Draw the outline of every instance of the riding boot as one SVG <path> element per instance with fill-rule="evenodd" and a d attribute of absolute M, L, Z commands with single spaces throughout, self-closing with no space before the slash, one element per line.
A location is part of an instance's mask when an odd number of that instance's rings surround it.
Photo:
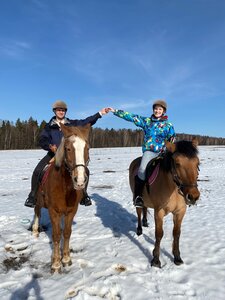
<path fill-rule="evenodd" d="M 28 197 L 25 202 L 24 205 L 28 207 L 34 208 L 36 203 L 36 193 L 35 191 L 31 191 L 28 196 Z"/>
<path fill-rule="evenodd" d="M 134 206 L 138 207 L 143 208 L 144 204 L 143 197 L 142 197 L 144 185 L 145 185 L 145 181 L 141 180 L 138 176 L 137 174 L 135 177 L 134 195 Z"/>
<path fill-rule="evenodd" d="M 89 196 L 90 195 L 88 195 L 86 190 L 84 190 L 83 193 L 83 197 L 81 201 L 80 200 L 80 205 L 83 205 L 88 206 L 92 205 L 92 202 Z"/>
<path fill-rule="evenodd" d="M 24 205 L 28 207 L 35 207 L 36 203 L 36 197 L 39 186 L 40 181 L 43 174 L 43 171 L 46 165 L 47 165 L 54 155 L 53 153 L 48 152 L 39 162 L 35 168 L 32 175 L 31 184 L 31 191 L 29 194 L 27 199 L 26 200 Z"/>
<path fill-rule="evenodd" d="M 28 197 L 25 202 L 24 205 L 28 207 L 34 208 L 36 204 L 36 196 L 39 184 L 39 175 L 40 177 L 39 173 L 38 175 L 34 172 L 32 176 L 31 191 L 28 196 Z"/>

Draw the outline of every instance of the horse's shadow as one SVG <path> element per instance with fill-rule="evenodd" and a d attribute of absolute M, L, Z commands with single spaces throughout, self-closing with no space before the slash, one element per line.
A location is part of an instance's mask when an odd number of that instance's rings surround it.
<path fill-rule="evenodd" d="M 119 238 L 123 235 L 127 236 L 143 253 L 147 257 L 150 263 L 152 257 L 150 253 L 148 249 L 147 249 L 135 238 L 131 232 L 131 230 L 135 229 L 134 225 L 137 220 L 137 216 L 133 214 L 128 212 L 123 206 L 116 202 L 107 199 L 103 197 L 96 193 L 92 194 L 92 196 L 96 204 L 96 216 L 100 218 L 103 224 L 106 228 L 110 228 L 112 231 L 114 236 Z M 154 241 L 149 237 L 147 237 L 148 242 L 154 245 Z"/>
<path fill-rule="evenodd" d="M 20 288 L 14 291 L 11 295 L 10 300 L 21 299 L 28 299 L 29 297 L 29 293 L 31 289 L 33 289 L 35 294 L 35 299 L 38 300 L 44 300 L 44 298 L 40 296 L 41 291 L 40 288 L 38 281 L 38 275 L 37 277 L 34 273 L 31 280 L 31 281 L 26 284 L 23 288 Z"/>

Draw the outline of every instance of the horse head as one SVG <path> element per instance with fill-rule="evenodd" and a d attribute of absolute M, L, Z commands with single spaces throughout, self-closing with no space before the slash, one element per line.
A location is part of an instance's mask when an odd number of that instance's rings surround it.
<path fill-rule="evenodd" d="M 199 163 L 198 152 L 197 147 L 198 143 L 196 139 L 191 140 L 193 141 L 179 141 L 173 144 L 166 141 L 166 147 L 171 156 L 171 165 L 170 169 L 172 176 L 173 180 L 177 186 L 180 194 L 184 196 L 185 201 L 187 205 L 194 205 L 199 198 L 200 197 L 200 193 L 198 189 L 197 180 L 199 172 Z"/>
<path fill-rule="evenodd" d="M 55 156 L 55 165 L 57 168 L 61 168 L 63 161 L 65 166 L 65 167 L 69 172 L 73 183 L 74 189 L 79 190 L 84 189 L 88 179 L 87 172 L 87 166 L 89 159 L 89 151 L 88 140 L 90 128 L 90 123 L 83 127 L 79 126 L 65 126 L 64 124 L 60 124 L 61 129 L 63 133 L 63 137 Z"/>

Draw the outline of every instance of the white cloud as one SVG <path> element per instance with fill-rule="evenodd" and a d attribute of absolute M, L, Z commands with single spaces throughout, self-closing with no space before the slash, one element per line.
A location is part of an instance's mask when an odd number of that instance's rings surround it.
<path fill-rule="evenodd" d="M 25 53 L 26 52 L 31 49 L 31 45 L 28 43 L 24 41 L 14 40 L 0 40 L 0 54 L 2 54 L 2 55 L 17 59 L 23 57 Z"/>

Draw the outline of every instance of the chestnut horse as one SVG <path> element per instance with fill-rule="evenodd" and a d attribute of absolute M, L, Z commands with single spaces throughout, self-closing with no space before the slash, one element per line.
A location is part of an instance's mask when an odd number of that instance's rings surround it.
<path fill-rule="evenodd" d="M 197 186 L 197 182 L 199 167 L 199 162 L 197 146 L 197 140 L 193 138 L 192 142 L 188 141 L 179 141 L 174 144 L 166 142 L 166 151 L 160 163 L 158 175 L 155 180 L 150 186 L 146 184 L 143 192 L 144 208 L 136 208 L 138 219 L 137 235 L 142 234 L 142 225 L 141 218 L 142 212 L 144 213 L 143 222 L 143 226 L 147 226 L 147 208 L 154 208 L 155 232 L 155 243 L 153 253 L 153 258 L 150 265 L 157 267 L 161 267 L 161 263 L 159 258 L 160 252 L 160 243 L 163 236 L 163 218 L 169 213 L 173 213 L 173 221 L 174 225 L 173 230 L 173 242 L 172 251 L 174 258 L 174 262 L 177 266 L 183 263 L 180 255 L 179 242 L 182 221 L 185 214 L 187 205 L 194 205 L 200 196 L 200 193 Z M 129 169 L 129 177 L 131 190 L 134 192 L 134 178 L 137 173 L 138 166 L 140 165 L 141 157 L 140 157 L 131 162 Z"/>
<path fill-rule="evenodd" d="M 69 127 L 61 124 L 61 129 L 63 133 L 63 137 L 55 156 L 55 158 L 47 171 L 48 173 L 44 181 L 40 186 L 37 195 L 37 202 L 34 210 L 35 212 L 34 222 L 32 228 L 33 235 L 38 236 L 39 235 L 38 231 L 39 221 L 41 214 L 41 208 L 44 207 L 48 209 L 52 227 L 52 231 L 53 249 L 51 266 L 52 272 L 61 272 L 61 266 L 67 266 L 72 264 L 70 254 L 69 243 L 72 230 L 72 225 L 73 219 L 77 211 L 79 203 L 83 195 L 83 189 L 84 189 L 88 179 L 87 172 L 87 165 L 89 158 L 88 139 L 90 128 L 89 124 L 83 127 Z M 60 248 L 61 236 L 61 220 L 64 216 L 64 227 L 62 231 L 63 237 L 62 261 L 61 258 Z"/>

